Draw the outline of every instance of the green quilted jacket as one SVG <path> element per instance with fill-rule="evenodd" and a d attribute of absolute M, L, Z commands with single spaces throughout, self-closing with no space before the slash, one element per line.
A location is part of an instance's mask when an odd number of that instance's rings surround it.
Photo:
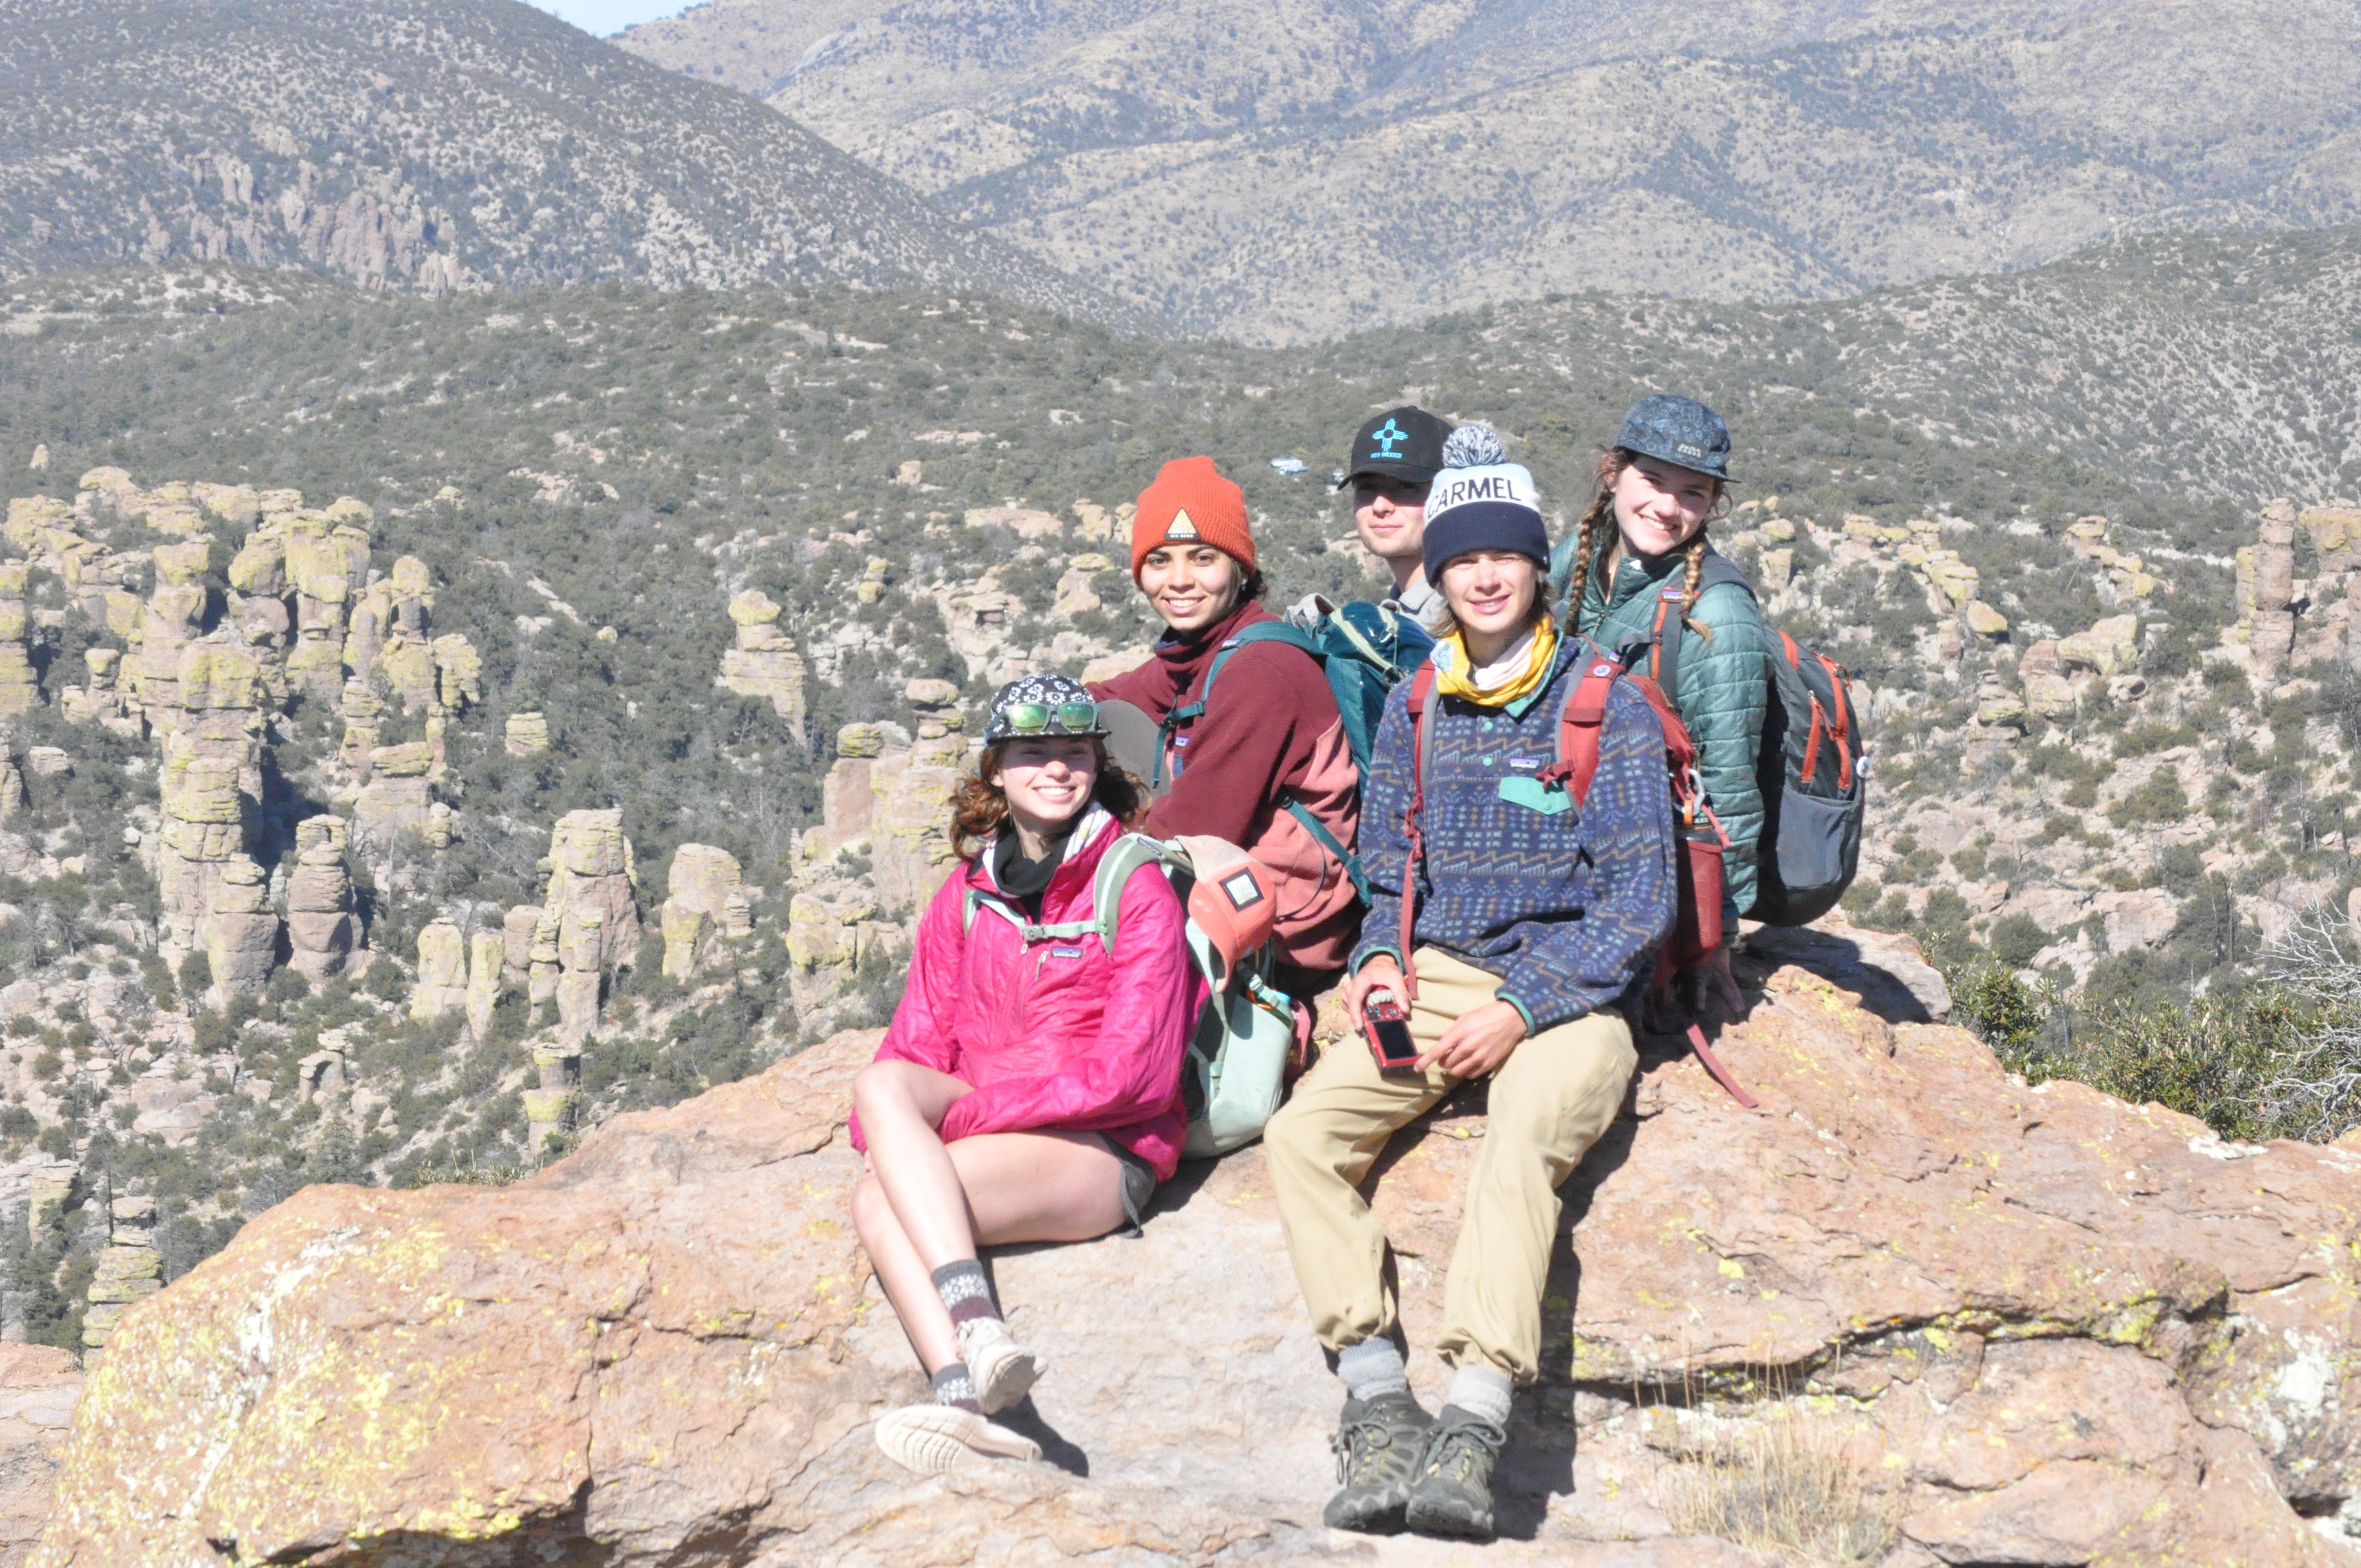
<path fill-rule="evenodd" d="M 1766 715 L 1774 644 L 1751 593 L 1738 584 L 1722 582 L 1702 591 L 1692 618 L 1713 633 L 1709 640 L 1685 629 L 1677 673 L 1678 691 L 1671 693 L 1697 751 L 1699 774 L 1708 800 L 1731 842 L 1725 859 L 1725 930 L 1735 939 L 1737 915 L 1752 907 L 1757 893 L 1757 853 L 1765 817 L 1756 767 Z M 1655 560 L 1623 556 L 1610 590 L 1592 571 L 1576 629 L 1605 648 L 1646 636 L 1653 623 L 1657 592 L 1668 577 L 1677 581 L 1685 562 L 1678 554 Z M 1562 543 L 1553 562 L 1552 588 L 1560 595 L 1569 576 L 1574 540 Z"/>

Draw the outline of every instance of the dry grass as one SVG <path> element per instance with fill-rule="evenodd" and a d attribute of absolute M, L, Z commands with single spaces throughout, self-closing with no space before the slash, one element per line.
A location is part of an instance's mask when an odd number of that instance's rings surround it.
<path fill-rule="evenodd" d="M 1754 1419 L 1720 1424 L 1700 1442 L 1692 1438 L 1689 1456 L 1668 1475 L 1658 1502 L 1681 1534 L 1713 1537 L 1777 1556 L 1795 1568 L 1856 1568 L 1880 1561 L 1897 1538 L 1885 1499 L 1872 1492 L 1833 1421 L 1775 1407 Z"/>

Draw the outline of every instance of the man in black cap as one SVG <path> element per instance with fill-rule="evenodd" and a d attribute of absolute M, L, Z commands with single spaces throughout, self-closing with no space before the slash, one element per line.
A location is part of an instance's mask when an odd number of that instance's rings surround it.
<path fill-rule="evenodd" d="M 1337 610 L 1316 594 L 1290 608 L 1288 620 L 1310 631 L 1336 618 L 1346 623 L 1346 637 L 1396 672 L 1387 677 L 1388 684 L 1415 669 L 1434 645 L 1431 618 L 1439 625 L 1444 613 L 1441 597 L 1427 584 L 1422 565 L 1426 499 L 1431 483 L 1443 467 L 1442 447 L 1451 429 L 1443 420 L 1412 405 L 1378 413 L 1356 432 L 1338 488 L 1352 493 L 1356 531 L 1364 546 L 1390 570 L 1394 587 L 1380 603 L 1351 603 Z"/>
<path fill-rule="evenodd" d="M 1395 587 L 1386 602 L 1416 620 L 1428 601 L 1437 597 L 1425 581 L 1422 565 L 1425 505 L 1431 483 L 1443 466 L 1442 448 L 1451 428 L 1436 416 L 1411 405 L 1388 411 L 1365 423 L 1353 440 L 1347 470 L 1341 487 L 1352 489 L 1355 526 L 1364 546 L 1391 570 Z"/>

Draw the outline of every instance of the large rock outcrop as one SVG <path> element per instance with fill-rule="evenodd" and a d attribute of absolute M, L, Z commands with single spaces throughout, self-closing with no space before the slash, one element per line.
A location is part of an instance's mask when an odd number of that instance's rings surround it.
<path fill-rule="evenodd" d="M 228 1249 L 124 1317 L 80 1408 L 39 1564 L 331 1561 L 863 1563 L 1553 1561 L 1594 1568 L 1773 1563 L 1772 1557 L 1676 1533 L 1676 1503 L 1719 1432 L 1807 1420 L 1845 1457 L 1849 1505 L 1893 1531 L 1886 1564 L 2361 1563 L 2337 1525 L 2361 1490 L 2361 1156 L 2335 1147 L 2227 1145 L 2188 1118 L 2064 1084 L 2029 1090 L 1965 1031 L 1921 1020 L 1927 973 L 1839 937 L 1795 937 L 1744 967 L 1754 1005 L 1719 1042 L 1763 1109 L 1743 1112 L 1686 1057 L 1647 1056 L 1627 1114 L 1570 1184 L 1546 1309 L 1549 1377 L 1519 1402 L 1500 1508 L 1511 1539 L 1488 1549 L 1332 1535 L 1319 1526 L 1337 1395 L 1302 1319 L 1258 1150 L 1188 1169 L 1161 1193 L 1142 1238 L 1004 1254 L 994 1268 L 1016 1325 L 1051 1361 L 1028 1412 L 1053 1462 L 914 1480 L 875 1452 L 868 1421 L 925 1390 L 853 1241 L 845 1204 L 861 1166 L 843 1135 L 847 1087 L 876 1036 L 852 1034 L 672 1110 L 618 1117 L 538 1178 L 509 1188 L 309 1189 L 251 1224 Z M 1463 1181 L 1482 1135 L 1480 1091 L 1456 1098 L 1400 1139 L 1374 1188 L 1395 1245 L 1414 1381 L 1431 1398 L 1444 1376 L 1430 1354 Z"/>

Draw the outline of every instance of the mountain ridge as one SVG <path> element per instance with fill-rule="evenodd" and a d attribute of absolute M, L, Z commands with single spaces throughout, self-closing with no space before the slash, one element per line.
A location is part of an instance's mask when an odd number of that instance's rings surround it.
<path fill-rule="evenodd" d="M 1722 27 L 1663 0 L 1602 7 L 1511 0 L 1168 0 L 1138 7 L 928 0 L 833 5 L 810 15 L 780 0 L 720 0 L 620 38 L 623 49 L 752 92 L 967 220 L 1084 275 L 1109 278 L 1189 330 L 1281 344 L 1539 293 L 1592 288 L 1721 299 L 1836 297 L 1938 274 L 2037 265 L 2126 231 L 2321 225 L 2361 215 L 2361 44 L 2348 13 L 2309 0 L 2268 0 L 2224 16 L 2202 5 L 2070 6 L 2036 0 L 1960 12 L 1911 1 L 1749 6 Z"/>
<path fill-rule="evenodd" d="M 790 121 L 742 98 L 662 73 L 515 0 L 160 3 L 145 0 L 0 0 L 0 24 L 12 44 L 0 69 L 0 115 L 11 127 L 0 165 L 0 277 L 140 261 L 231 259 L 327 271 L 369 284 L 433 293 L 474 282 L 572 282 L 615 277 L 723 288 L 804 275 L 870 286 L 963 286 L 1138 326 L 1142 319 L 1098 291 L 961 226 Z"/>

